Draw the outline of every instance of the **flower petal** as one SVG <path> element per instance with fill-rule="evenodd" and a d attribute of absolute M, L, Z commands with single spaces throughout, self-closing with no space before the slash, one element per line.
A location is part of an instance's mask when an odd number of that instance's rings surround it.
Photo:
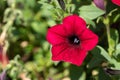
<path fill-rule="evenodd" d="M 67 34 L 72 34 L 70 33 L 75 34 L 80 34 L 85 28 L 86 30 L 86 22 L 80 17 L 76 15 L 69 15 L 71 16 L 66 16 L 68 17 L 64 18 L 63 23 L 64 26 Z"/>
<path fill-rule="evenodd" d="M 49 41 L 52 45 L 61 44 L 59 43 L 64 43 L 66 40 L 65 41 L 66 37 L 65 39 L 66 34 L 62 26 L 63 25 L 56 25 L 48 29 L 47 35 L 46 39 L 47 37 L 48 43 Z"/>
<path fill-rule="evenodd" d="M 119 6 L 120 6 L 120 0 L 112 0 L 113 3 Z"/>
<path fill-rule="evenodd" d="M 92 30 L 86 29 L 80 36 L 81 44 L 81 48 L 86 50 L 89 51 L 87 50 L 92 50 L 96 45 L 98 42 L 98 36 L 91 31 Z"/>
<path fill-rule="evenodd" d="M 79 48 L 77 48 L 71 47 L 66 44 L 59 44 L 61 45 L 56 45 L 52 47 L 52 60 L 57 61 L 63 61 L 71 63 L 76 65 L 79 66 L 81 65 L 86 56 L 87 51 L 86 53 L 86 51 Z"/>
<path fill-rule="evenodd" d="M 69 16 L 65 18 L 64 17 L 63 24 L 58 25 L 51 27 L 53 28 L 48 29 L 47 38 L 48 42 L 50 42 L 51 43 L 53 47 L 52 48 L 52 60 L 57 61 L 64 61 L 69 62 L 78 66 L 80 66 L 85 58 L 87 54 L 86 54 L 88 50 L 90 50 L 94 48 L 98 41 L 98 37 L 93 32 L 86 28 L 86 24 L 84 20 L 78 16 L 76 15 L 73 15 Z M 68 38 L 69 37 L 74 35 L 78 37 L 79 37 L 81 44 L 79 45 L 73 45 L 69 43 Z"/>

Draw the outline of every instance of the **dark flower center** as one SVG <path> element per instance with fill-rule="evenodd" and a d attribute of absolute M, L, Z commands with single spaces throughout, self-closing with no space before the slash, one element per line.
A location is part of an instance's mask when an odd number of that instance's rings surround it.
<path fill-rule="evenodd" d="M 79 45 L 80 43 L 80 41 L 78 37 L 74 35 L 69 37 L 68 38 L 69 43 L 75 45 Z"/>

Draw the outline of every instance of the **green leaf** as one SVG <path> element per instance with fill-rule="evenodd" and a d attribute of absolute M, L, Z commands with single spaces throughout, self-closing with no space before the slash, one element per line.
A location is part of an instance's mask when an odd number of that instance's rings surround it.
<path fill-rule="evenodd" d="M 53 13 L 49 11 L 54 9 L 54 5 L 51 4 L 53 3 L 48 3 L 48 1 L 46 0 L 42 0 L 37 2 L 42 5 L 41 8 L 42 9 L 41 12 L 46 15 L 48 15 L 48 13 L 50 14 Z"/>
<path fill-rule="evenodd" d="M 109 51 L 114 52 L 115 50 L 115 48 L 117 44 L 119 39 L 119 35 L 117 30 L 113 29 L 111 29 L 110 32 L 111 37 L 110 40 L 110 44 L 111 48 L 109 48 Z"/>
<path fill-rule="evenodd" d="M 90 52 L 94 55 L 93 56 L 91 60 L 88 64 L 88 68 L 93 68 L 99 66 L 102 62 L 107 60 L 111 60 L 109 57 L 108 53 L 102 48 L 102 47 L 98 46 L 93 50 Z M 107 56 L 108 56 L 108 57 L 107 58 Z"/>
<path fill-rule="evenodd" d="M 113 38 L 114 44 L 113 43 L 114 47 L 118 42 L 119 38 L 119 35 L 117 30 L 115 29 L 111 29 L 111 33 L 110 31 L 111 35 L 112 40 Z"/>
<path fill-rule="evenodd" d="M 117 61 L 113 58 L 110 62 L 110 64 L 114 65 L 110 67 L 113 69 L 117 69 L 115 70 L 120 69 L 120 62 Z"/>
<path fill-rule="evenodd" d="M 96 26 L 95 22 L 87 18 L 84 18 L 84 19 L 88 25 L 91 25 L 94 29 Z"/>
<path fill-rule="evenodd" d="M 75 8 L 75 5 L 73 4 L 66 4 L 66 8 L 68 13 L 70 13 L 74 12 Z"/>
<path fill-rule="evenodd" d="M 109 67 L 114 68 L 114 69 L 120 69 L 120 62 L 116 61 L 115 59 L 110 57 L 110 55 L 101 46 L 98 46 L 92 52 L 93 55 L 94 55 L 93 59 L 89 62 L 88 66 L 90 68 L 96 67 L 97 65 L 99 65 L 101 62 L 105 61 L 104 58 L 107 60 L 110 64 L 115 65 L 112 67 L 112 66 Z M 103 56 L 103 57 L 100 56 Z M 103 58 L 103 57 L 105 57 Z"/>
<path fill-rule="evenodd" d="M 120 43 L 118 44 L 117 45 L 115 51 L 116 52 L 112 55 L 114 56 L 116 60 L 120 62 Z"/>
<path fill-rule="evenodd" d="M 96 53 L 102 55 L 109 63 L 115 65 L 111 68 L 117 69 L 120 69 L 120 62 L 116 61 L 115 59 L 110 57 L 110 56 L 102 47 L 98 46 L 93 50 L 94 54 Z M 96 65 L 95 63 L 94 65 Z"/>
<path fill-rule="evenodd" d="M 116 55 L 120 55 L 120 42 L 116 47 Z"/>
<path fill-rule="evenodd" d="M 64 0 L 66 4 L 70 4 L 72 1 L 73 0 Z"/>
<path fill-rule="evenodd" d="M 34 7 L 35 5 L 35 0 L 30 0 L 32 1 L 26 0 L 25 1 L 26 6 L 30 7 Z"/>
<path fill-rule="evenodd" d="M 46 24 L 43 22 L 39 22 L 35 21 L 37 22 L 32 22 L 31 25 L 32 28 L 35 32 L 40 33 L 45 35 L 46 29 L 47 24 Z"/>
<path fill-rule="evenodd" d="M 87 73 L 83 72 L 79 79 L 80 80 L 85 80 L 86 78 L 86 74 Z"/>
<path fill-rule="evenodd" d="M 84 70 L 83 72 L 83 67 L 79 67 L 72 65 L 70 67 L 70 76 L 71 80 L 86 80 L 84 78 L 86 77 Z M 83 79 L 81 79 L 82 77 Z"/>
<path fill-rule="evenodd" d="M 110 56 L 101 46 L 97 46 L 94 50 L 95 50 L 95 52 L 102 55 L 106 60 L 111 61 L 112 60 Z"/>
<path fill-rule="evenodd" d="M 105 12 L 105 11 L 100 9 L 95 6 L 96 5 L 90 4 L 92 5 L 83 6 L 79 8 L 80 12 L 79 10 L 79 15 L 85 18 L 88 18 L 92 20 L 106 13 Z"/>
<path fill-rule="evenodd" d="M 29 45 L 24 48 L 24 52 L 27 54 L 30 54 L 31 50 L 32 52 L 33 46 L 34 45 Z"/>

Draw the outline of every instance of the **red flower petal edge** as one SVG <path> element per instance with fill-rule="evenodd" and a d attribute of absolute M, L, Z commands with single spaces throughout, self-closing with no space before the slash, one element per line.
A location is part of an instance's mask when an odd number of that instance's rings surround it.
<path fill-rule="evenodd" d="M 120 6 L 120 0 L 112 0 L 113 3 L 119 6 Z"/>
<path fill-rule="evenodd" d="M 57 61 L 63 61 L 68 62 L 74 64 L 78 66 L 80 66 L 84 60 L 86 56 L 88 51 L 93 49 L 96 45 L 98 42 L 98 36 L 95 34 L 90 30 L 86 27 L 86 22 L 80 17 L 76 15 L 71 15 L 69 16 L 68 16 L 63 19 L 63 23 L 61 24 L 56 25 L 51 27 L 51 28 L 48 29 L 46 39 L 47 37 L 48 42 L 52 45 L 52 60 Z"/>

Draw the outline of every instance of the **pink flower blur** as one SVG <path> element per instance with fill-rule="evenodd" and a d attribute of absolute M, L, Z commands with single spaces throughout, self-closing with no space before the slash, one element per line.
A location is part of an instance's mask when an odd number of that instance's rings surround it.
<path fill-rule="evenodd" d="M 4 54 L 3 52 L 3 48 L 4 47 L 0 46 L 0 62 L 2 65 L 2 67 L 6 67 L 6 66 L 9 62 L 9 60 L 7 54 Z"/>
<path fill-rule="evenodd" d="M 113 3 L 119 6 L 120 6 L 120 0 L 112 0 Z"/>
<path fill-rule="evenodd" d="M 98 42 L 98 36 L 95 34 L 90 30 L 86 27 L 86 22 L 80 17 L 76 15 L 71 15 L 69 16 L 68 16 L 63 19 L 63 23 L 62 24 L 58 24 L 48 29 L 47 35 L 47 39 L 50 44 L 52 44 L 52 60 L 57 61 L 63 61 L 68 62 L 74 64 L 78 66 L 80 66 L 84 60 L 86 56 L 88 51 L 93 49 L 96 45 Z"/>

